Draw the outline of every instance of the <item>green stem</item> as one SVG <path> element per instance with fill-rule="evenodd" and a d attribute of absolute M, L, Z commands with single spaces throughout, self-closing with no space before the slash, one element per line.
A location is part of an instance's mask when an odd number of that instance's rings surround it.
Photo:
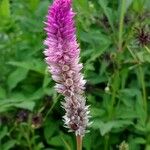
<path fill-rule="evenodd" d="M 111 106 L 109 114 L 109 118 L 111 121 L 113 114 L 114 111 L 113 111 L 115 100 L 116 95 L 116 91 L 113 89 L 112 97 L 111 102 Z"/>
<path fill-rule="evenodd" d="M 118 84 L 120 84 L 118 81 L 118 71 L 116 71 L 113 76 L 112 81 L 112 93 L 111 100 L 111 104 L 109 112 L 109 118 L 111 121 L 114 113 L 114 106 L 116 98 L 116 92 L 118 89 L 119 88 L 115 86 Z"/>
<path fill-rule="evenodd" d="M 24 126 L 23 128 L 21 124 L 20 128 L 23 135 L 26 140 L 26 141 L 28 145 L 29 150 L 32 150 L 32 144 L 30 138 L 30 134 L 28 130 L 27 132 L 24 128 Z"/>
<path fill-rule="evenodd" d="M 77 149 L 78 150 L 82 150 L 82 137 L 78 135 L 79 136 L 76 136 Z"/>
<path fill-rule="evenodd" d="M 67 150 L 71 150 L 71 148 L 67 142 L 65 140 L 61 134 L 61 138 L 66 147 Z"/>
<path fill-rule="evenodd" d="M 143 94 L 143 105 L 146 112 L 147 114 L 147 97 L 146 99 L 147 95 L 146 97 L 146 91 L 145 86 L 146 88 L 145 83 L 143 70 L 141 66 L 139 66 L 139 72 L 141 83 Z"/>
<path fill-rule="evenodd" d="M 118 72 L 115 72 L 113 79 L 112 87 L 112 91 L 111 104 L 109 111 L 109 117 L 108 115 L 109 120 L 112 120 L 113 119 L 114 111 L 114 106 L 116 98 L 116 96 L 117 92 L 116 94 L 117 89 L 116 84 L 120 84 L 119 85 L 121 84 L 116 80 L 118 80 L 117 75 L 118 77 Z M 109 133 L 105 135 L 105 139 L 104 150 L 109 150 Z"/>
<path fill-rule="evenodd" d="M 107 133 L 105 136 L 105 141 L 104 150 L 108 150 L 109 146 L 109 135 Z"/>
<path fill-rule="evenodd" d="M 118 44 L 118 50 L 121 51 L 122 49 L 122 45 L 123 41 L 122 37 L 123 33 L 124 19 L 125 11 L 125 1 L 127 0 L 121 0 L 121 12 L 119 22 L 119 30 L 118 41 L 119 39 Z"/>

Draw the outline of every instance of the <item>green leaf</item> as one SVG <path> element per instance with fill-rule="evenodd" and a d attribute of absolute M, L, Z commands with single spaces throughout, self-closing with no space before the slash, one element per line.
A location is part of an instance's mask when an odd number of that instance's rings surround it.
<path fill-rule="evenodd" d="M 5 112 L 13 108 L 14 107 L 22 108 L 27 109 L 31 111 L 32 111 L 35 105 L 35 102 L 27 100 L 26 101 L 24 100 L 19 100 L 15 99 L 17 100 L 1 100 L 0 103 L 0 110 L 1 114 L 3 112 Z"/>
<path fill-rule="evenodd" d="M 119 107 L 116 111 L 116 115 L 117 119 L 134 119 L 139 118 L 138 114 L 136 112 L 133 108 L 134 107 L 130 107 L 134 104 L 132 103 L 128 103 L 131 104 L 126 106 L 128 107 L 123 106 L 125 105 Z M 129 101 L 131 101 L 130 98 Z"/>
<path fill-rule="evenodd" d="M 11 140 L 7 142 L 2 145 L 2 150 L 9 150 L 14 147 L 15 144 L 17 143 L 16 140 Z"/>
<path fill-rule="evenodd" d="M 10 90 L 11 90 L 17 86 L 17 84 L 26 78 L 28 71 L 27 69 L 22 68 L 18 68 L 8 76 L 8 78 L 7 83 Z"/>
<path fill-rule="evenodd" d="M 125 13 L 131 5 L 133 1 L 134 0 L 126 0 L 126 6 Z"/>
<path fill-rule="evenodd" d="M 36 90 L 32 95 L 28 97 L 30 101 L 31 100 L 36 100 L 42 98 L 44 95 L 45 94 L 43 88 L 39 88 L 38 90 L 37 88 L 37 92 Z"/>
<path fill-rule="evenodd" d="M 82 0 L 76 0 L 75 3 L 77 6 L 82 8 L 84 12 L 85 11 L 86 12 L 87 11 L 89 7 L 88 8 L 89 4 L 88 6 L 88 0 L 80 1 Z"/>
<path fill-rule="evenodd" d="M 138 12 L 138 13 L 142 11 L 143 10 L 144 2 L 146 0 L 134 0 L 133 3 L 133 7 L 134 11 Z"/>
<path fill-rule="evenodd" d="M 19 103 L 12 105 L 15 107 L 27 109 L 31 111 L 32 111 L 35 105 L 35 102 L 31 101 L 30 101 L 26 100 L 28 101 L 23 101 Z"/>
<path fill-rule="evenodd" d="M 47 143 L 51 144 L 51 142 L 50 142 L 52 137 L 57 130 L 58 126 L 55 121 L 52 120 L 50 120 L 46 125 L 44 129 L 44 135 L 47 142 Z M 55 125 L 54 123 L 55 122 Z M 51 130 L 52 129 L 54 130 Z"/>
<path fill-rule="evenodd" d="M 92 85 L 96 84 L 101 83 L 105 81 L 107 81 L 107 77 L 105 76 L 95 75 L 94 77 L 94 74 L 90 74 L 92 75 L 89 75 L 87 79 L 88 79 L 89 83 L 94 84 Z"/>
<path fill-rule="evenodd" d="M 112 16 L 111 16 L 112 14 L 111 10 L 107 7 L 107 5 L 106 1 L 102 0 L 100 0 L 98 1 L 104 12 L 104 13 L 106 16 L 113 31 L 114 31 L 114 28 Z"/>
<path fill-rule="evenodd" d="M 103 137 L 106 133 L 107 133 L 111 131 L 112 129 L 112 128 L 117 124 L 113 121 L 105 123 L 101 122 L 100 125 L 99 129 L 100 127 L 100 132 Z"/>
<path fill-rule="evenodd" d="M 148 144 L 147 143 L 146 148 L 145 150 L 150 150 L 150 144 Z"/>
<path fill-rule="evenodd" d="M 96 123 L 95 120 L 91 126 L 95 129 L 99 128 L 100 130 L 101 135 L 103 136 L 108 133 L 112 131 L 112 129 L 119 129 L 129 125 L 133 124 L 132 121 L 128 120 L 116 120 L 112 121 L 104 122 L 100 120 L 96 120 Z"/>
<path fill-rule="evenodd" d="M 146 143 L 146 139 L 145 139 L 141 137 L 138 137 L 134 139 L 134 142 L 138 144 L 145 144 Z"/>
<path fill-rule="evenodd" d="M 1 123 L 0 126 L 0 141 L 6 136 L 8 132 L 8 128 L 6 126 L 2 127 L 1 128 Z"/>
<path fill-rule="evenodd" d="M 47 69 L 46 69 L 44 78 L 43 83 L 43 88 L 46 88 L 49 84 L 51 82 L 51 78 L 49 73 Z"/>
<path fill-rule="evenodd" d="M 108 45 L 108 47 L 111 43 L 111 41 L 110 37 L 109 37 L 104 34 L 103 34 L 98 30 L 92 30 L 89 32 L 84 32 L 82 31 L 78 34 L 80 34 L 80 39 L 85 42 L 90 43 L 92 46 L 93 44 L 93 47 L 103 46 Z"/>
<path fill-rule="evenodd" d="M 0 99 L 2 99 L 6 98 L 6 93 L 5 89 L 3 89 L 0 85 Z"/>
<path fill-rule="evenodd" d="M 8 18 L 10 17 L 10 7 L 9 0 L 1 0 L 0 3 L 0 16 Z"/>
<path fill-rule="evenodd" d="M 50 141 L 49 142 L 51 145 L 56 146 L 62 146 L 63 147 L 64 146 L 64 142 L 63 141 L 59 135 L 52 137 Z"/>
<path fill-rule="evenodd" d="M 122 93 L 125 97 L 125 95 L 129 97 L 133 97 L 139 95 L 140 93 L 141 92 L 137 89 L 133 88 L 125 88 L 127 89 L 122 89 L 119 91 L 121 95 Z"/>
<path fill-rule="evenodd" d="M 91 112 L 91 116 L 94 117 L 99 117 L 103 115 L 104 113 L 105 115 L 105 111 L 104 110 L 99 108 L 93 108 L 95 107 L 91 108 L 93 107 L 90 108 Z"/>
<path fill-rule="evenodd" d="M 126 106 L 131 107 L 133 104 L 134 106 L 134 101 L 135 97 L 139 95 L 140 93 L 140 91 L 138 89 L 134 88 L 125 88 L 127 89 L 123 89 L 119 90 L 119 93 L 118 91 L 120 99 Z"/>
<path fill-rule="evenodd" d="M 143 102 L 143 98 L 141 93 L 137 96 L 137 100 L 135 104 L 135 108 L 136 112 L 139 117 L 140 121 L 139 123 L 145 128 L 145 123 L 147 119 L 147 114 L 144 107 Z"/>
<path fill-rule="evenodd" d="M 7 63 L 13 66 L 21 67 L 25 69 L 30 70 L 43 74 L 45 73 L 45 66 L 46 66 L 43 60 L 39 59 L 31 59 L 33 60 L 28 60 L 20 62 L 12 61 Z"/>
<path fill-rule="evenodd" d="M 144 52 L 146 51 L 140 51 L 142 52 L 138 52 L 137 55 L 138 58 L 140 62 L 145 63 L 146 62 L 150 63 L 150 53 L 146 52 L 148 51 Z"/>
<path fill-rule="evenodd" d="M 39 4 L 40 0 L 29 0 L 29 4 L 30 8 L 32 11 L 36 10 L 36 9 Z"/>
<path fill-rule="evenodd" d="M 114 73 L 112 80 L 112 88 L 114 91 L 118 91 L 119 89 L 121 80 L 119 72 L 117 71 L 118 72 Z"/>
<path fill-rule="evenodd" d="M 43 15 L 44 17 L 47 12 L 48 7 L 49 5 L 49 1 L 47 0 L 43 0 L 45 1 L 40 1 L 40 5 L 39 3 L 37 10 L 36 8 L 36 15 L 37 13 L 39 17 L 43 20 Z M 33 2 L 34 3 L 34 0 L 32 0 Z M 33 5 L 34 5 L 35 4 L 33 4 Z"/>
<path fill-rule="evenodd" d="M 87 63 L 92 62 L 90 61 L 94 61 L 103 54 L 105 50 L 109 47 L 109 43 L 105 45 L 102 45 L 100 49 L 94 52 L 88 60 Z"/>

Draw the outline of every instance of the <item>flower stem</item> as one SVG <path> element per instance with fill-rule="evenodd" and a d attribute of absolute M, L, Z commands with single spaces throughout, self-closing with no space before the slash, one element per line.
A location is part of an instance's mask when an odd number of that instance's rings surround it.
<path fill-rule="evenodd" d="M 77 149 L 78 150 L 82 150 L 82 136 L 78 136 L 80 135 L 76 136 Z"/>
<path fill-rule="evenodd" d="M 122 50 L 122 46 L 123 38 L 122 40 L 123 28 L 124 22 L 125 8 L 125 0 L 122 0 L 121 3 L 121 8 L 120 17 L 119 26 L 119 30 L 118 41 L 119 39 L 118 44 L 118 50 L 121 51 Z"/>
<path fill-rule="evenodd" d="M 142 67 L 140 65 L 139 69 L 139 73 L 142 87 L 143 95 L 143 104 L 146 114 L 147 112 L 147 97 L 146 99 L 147 95 L 146 97 L 146 91 L 145 86 L 146 88 L 145 84 L 144 75 Z"/>
<path fill-rule="evenodd" d="M 108 150 L 109 148 L 109 134 L 110 133 L 106 134 L 104 138 L 105 138 L 104 150 Z"/>

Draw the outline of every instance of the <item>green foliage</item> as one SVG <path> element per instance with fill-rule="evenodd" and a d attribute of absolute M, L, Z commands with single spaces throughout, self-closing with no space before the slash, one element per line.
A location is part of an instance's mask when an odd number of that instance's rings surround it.
<path fill-rule="evenodd" d="M 0 13 L 1 17 L 4 17 L 9 18 L 10 16 L 10 9 L 9 0 L 1 0 L 0 5 Z"/>
<path fill-rule="evenodd" d="M 150 150 L 150 94 L 150 52 L 149 41 L 147 45 L 142 44 L 139 37 L 141 28 L 150 36 L 149 29 L 150 23 L 149 18 L 149 8 L 150 4 L 149 0 L 121 0 L 117 1 L 105 0 L 74 0 L 73 8 L 77 13 L 76 17 L 77 37 L 81 47 L 81 60 L 84 66 L 83 72 L 87 81 L 86 89 L 87 103 L 90 105 L 92 126 L 88 129 L 91 131 L 84 136 L 83 146 L 85 150 L 99 150 L 97 149 L 112 150 L 119 149 L 122 144 L 127 144 L 130 150 Z M 47 0 L 0 0 L 0 98 L 0 150 L 14 150 L 18 149 L 25 150 L 72 150 L 76 148 L 75 137 L 64 128 L 62 119 L 63 111 L 60 107 L 63 97 L 57 95 L 54 89 L 54 84 L 48 71 L 44 60 L 43 51 L 44 49 L 43 42 L 46 36 L 43 29 L 48 6 L 53 1 Z"/>

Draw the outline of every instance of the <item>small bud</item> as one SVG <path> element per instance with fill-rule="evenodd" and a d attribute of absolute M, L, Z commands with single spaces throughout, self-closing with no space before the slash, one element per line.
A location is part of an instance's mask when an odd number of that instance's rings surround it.
<path fill-rule="evenodd" d="M 74 71 L 71 70 L 67 72 L 67 74 L 70 78 L 71 77 L 74 75 Z"/>
<path fill-rule="evenodd" d="M 112 52 L 114 53 L 111 53 L 110 57 L 113 61 L 116 57 L 116 53 Z"/>
<path fill-rule="evenodd" d="M 29 112 L 29 111 L 23 109 L 21 110 L 17 113 L 17 122 L 26 122 L 28 118 Z"/>
<path fill-rule="evenodd" d="M 73 84 L 73 80 L 70 78 L 69 77 L 66 81 L 66 85 L 68 86 L 72 86 Z"/>
<path fill-rule="evenodd" d="M 105 90 L 106 93 L 110 92 L 110 90 L 109 86 L 107 86 L 106 85 Z"/>
<path fill-rule="evenodd" d="M 68 71 L 69 70 L 69 66 L 67 65 L 63 65 L 62 68 L 63 71 Z"/>
<path fill-rule="evenodd" d="M 129 150 L 129 146 L 124 140 L 119 146 L 119 150 Z"/>
<path fill-rule="evenodd" d="M 32 128 L 36 129 L 41 127 L 42 123 L 42 115 L 40 114 L 35 114 L 37 115 L 33 115 L 32 118 L 32 126 L 31 124 Z"/>

